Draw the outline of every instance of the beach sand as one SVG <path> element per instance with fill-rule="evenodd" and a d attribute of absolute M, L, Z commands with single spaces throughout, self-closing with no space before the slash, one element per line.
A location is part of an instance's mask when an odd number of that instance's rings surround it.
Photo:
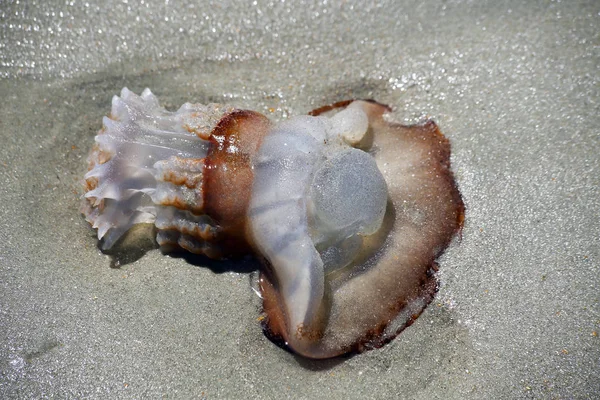
<path fill-rule="evenodd" d="M 318 2 L 229 2 L 107 1 L 100 7 L 88 3 L 38 0 L 0 5 L 0 317 L 0 398 L 212 398 L 279 399 L 283 398 L 374 399 L 579 399 L 600 397 L 600 177 L 600 2 L 444 1 Z M 170 110 L 186 102 L 221 102 L 259 111 L 278 121 L 347 98 L 373 98 L 393 107 L 392 119 L 412 124 L 432 117 L 452 143 L 452 166 L 467 207 L 465 229 L 440 259 L 440 290 L 433 302 L 413 325 L 383 348 L 347 358 L 319 362 L 302 359 L 275 346 L 260 331 L 261 302 L 249 286 L 253 263 L 202 264 L 198 259 L 164 256 L 147 241 L 127 254 L 119 267 L 99 251 L 95 234 L 78 212 L 87 155 L 113 95 L 126 86 L 138 94 L 148 86 Z"/>

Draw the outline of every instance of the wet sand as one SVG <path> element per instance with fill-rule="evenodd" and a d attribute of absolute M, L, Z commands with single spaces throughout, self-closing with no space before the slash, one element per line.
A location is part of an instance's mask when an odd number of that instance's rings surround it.
<path fill-rule="evenodd" d="M 600 6 L 599 2 L 554 3 L 431 1 L 378 2 L 379 7 L 352 2 L 238 5 L 214 3 L 146 1 L 147 7 L 114 1 L 96 10 L 93 5 L 35 1 L 1 6 L 0 77 L 0 370 L 0 398 L 355 398 L 468 399 L 593 398 L 600 397 L 600 304 L 600 155 Z M 462 238 L 454 242 L 440 260 L 441 288 L 435 300 L 417 321 L 386 347 L 349 358 L 319 362 L 303 360 L 278 348 L 261 333 L 260 300 L 250 288 L 251 264 L 203 264 L 201 260 L 164 256 L 147 242 L 111 267 L 111 258 L 99 252 L 94 233 L 78 213 L 86 156 L 112 98 L 125 85 L 138 94 L 148 86 L 170 110 L 185 102 L 221 102 L 260 111 L 277 120 L 347 98 L 373 98 L 394 107 L 393 119 L 409 124 L 433 117 L 451 142 L 453 167 L 468 210 Z"/>

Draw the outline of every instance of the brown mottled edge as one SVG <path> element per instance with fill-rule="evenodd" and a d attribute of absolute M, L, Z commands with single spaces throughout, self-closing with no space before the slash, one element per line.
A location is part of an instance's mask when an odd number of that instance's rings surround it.
<path fill-rule="evenodd" d="M 252 158 L 259 148 L 270 127 L 270 121 L 261 114 L 253 111 L 243 110 L 235 110 L 222 118 L 213 130 L 209 138 L 211 145 L 205 158 L 205 163 L 203 175 L 203 197 L 204 211 L 218 224 L 221 234 L 216 240 L 231 256 L 246 254 L 251 250 L 246 238 L 247 211 L 251 195 L 253 181 Z"/>
<path fill-rule="evenodd" d="M 337 102 L 314 109 L 306 113 L 311 116 L 318 116 L 333 110 L 346 107 L 353 102 L 359 100 L 375 104 L 384 107 L 389 113 L 393 109 L 388 105 L 379 102 L 373 99 L 350 99 Z M 456 193 L 459 193 L 458 189 L 455 182 L 453 173 L 450 169 L 450 144 L 448 140 L 441 132 L 433 120 L 430 119 L 421 124 L 409 125 L 391 124 L 401 126 L 405 128 L 418 127 L 423 127 L 432 129 L 437 136 L 444 140 L 448 147 L 448 156 L 442 160 L 443 165 L 448 169 Z M 465 207 L 461 197 L 458 195 L 457 201 L 459 205 L 458 216 L 457 214 L 458 229 L 458 233 L 460 236 L 464 224 L 465 212 Z"/>
<path fill-rule="evenodd" d="M 421 298 L 425 304 L 416 313 L 412 314 L 406 322 L 398 327 L 392 334 L 387 335 L 383 334 L 389 323 L 383 323 L 377 327 L 365 333 L 363 337 L 351 345 L 341 349 L 336 357 L 344 357 L 359 354 L 365 351 L 382 347 L 397 337 L 403 330 L 412 325 L 434 298 L 439 288 L 438 281 L 434 273 L 438 271 L 438 264 L 434 262 L 428 271 L 426 279 L 420 286 L 420 290 L 412 299 Z M 269 270 L 261 270 L 260 286 L 263 302 L 263 318 L 260 323 L 266 337 L 278 346 L 291 353 L 296 352 L 287 345 L 285 338 L 286 326 L 286 319 L 277 303 L 281 301 L 272 282 L 273 278 Z M 409 301 L 404 301 L 397 305 L 390 314 L 397 315 L 408 305 Z"/>
<path fill-rule="evenodd" d="M 454 235 L 450 235 L 448 240 L 434 257 L 432 262 L 421 282 L 419 291 L 414 295 L 398 304 L 390 310 L 390 315 L 397 316 L 413 300 L 420 298 L 425 304 L 408 318 L 406 322 L 398 327 L 395 332 L 384 335 L 384 331 L 394 318 L 382 323 L 377 327 L 365 333 L 363 337 L 351 345 L 339 350 L 337 356 L 347 356 L 360 353 L 367 350 L 381 347 L 390 342 L 406 328 L 413 324 L 432 301 L 439 288 L 438 280 L 435 275 L 439 268 L 436 260 L 448 246 Z M 263 332 L 274 343 L 288 351 L 295 353 L 286 343 L 286 319 L 277 303 L 281 301 L 273 284 L 274 277 L 269 269 L 261 271 L 260 286 L 263 299 L 263 313 L 265 317 L 262 321 Z M 453 234 L 461 234 L 465 218 L 465 207 L 450 167 L 450 142 L 441 132 L 433 120 L 428 120 L 421 124 L 407 126 L 393 123 L 390 126 L 397 126 L 405 129 L 416 128 L 428 130 L 441 139 L 445 148 L 439 163 L 445 168 L 444 174 L 451 186 L 456 207 L 456 226 Z M 355 100 L 345 100 L 311 110 L 307 115 L 318 116 L 333 110 L 346 107 Z M 364 101 L 384 107 L 387 112 L 392 111 L 391 107 L 371 99 L 363 100 Z"/>
<path fill-rule="evenodd" d="M 439 159 L 440 165 L 445 169 L 441 171 L 452 190 L 452 196 L 456 206 L 456 220 L 453 234 L 448 236 L 438 252 L 434 255 L 431 264 L 422 280 L 417 294 L 396 305 L 390 313 L 391 316 L 398 316 L 401 312 L 410 302 L 421 298 L 425 304 L 403 324 L 398 327 L 392 334 L 382 335 L 385 330 L 394 318 L 390 317 L 390 322 L 384 322 L 375 329 L 369 332 L 349 349 L 349 353 L 360 353 L 367 350 L 381 347 L 395 339 L 403 330 L 412 325 L 432 301 L 439 288 L 439 283 L 435 274 L 440 269 L 436 261 L 442 254 L 450 243 L 455 234 L 460 234 L 464 225 L 465 215 L 465 206 L 455 181 L 453 172 L 450 168 L 450 142 L 442 133 L 436 123 L 429 119 L 420 124 L 406 125 L 395 123 L 389 123 L 390 127 L 399 127 L 405 129 L 421 129 L 432 132 L 443 144 L 442 154 Z M 390 111 L 390 107 L 371 100 L 365 100 L 371 103 L 383 106 Z"/>
<path fill-rule="evenodd" d="M 388 112 L 392 111 L 391 107 L 382 103 L 380 103 L 373 99 L 351 99 L 347 100 L 341 101 L 320 107 L 309 112 L 308 111 L 308 115 L 313 116 L 318 116 L 338 108 L 344 108 L 353 102 L 357 100 L 368 102 L 379 105 L 385 107 Z"/>

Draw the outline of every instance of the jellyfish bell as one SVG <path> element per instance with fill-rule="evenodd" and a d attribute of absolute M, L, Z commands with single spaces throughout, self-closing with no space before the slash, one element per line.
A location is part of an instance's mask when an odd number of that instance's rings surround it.
<path fill-rule="evenodd" d="M 291 350 L 309 358 L 326 358 L 383 345 L 414 319 L 431 300 L 436 290 L 435 261 L 462 225 L 463 205 L 449 165 L 449 143 L 432 121 L 410 127 L 388 122 L 382 117 L 390 108 L 372 101 L 347 101 L 315 110 L 311 115 L 297 116 L 276 125 L 259 113 L 216 104 L 186 104 L 172 113 L 159 106 L 157 98 L 147 89 L 139 96 L 124 88 L 120 97 L 115 96 L 110 118 L 106 118 L 89 158 L 82 212 L 102 240 L 103 249 L 111 248 L 130 227 L 143 222 L 156 225 L 158 244 L 165 250 L 177 248 L 219 259 L 251 252 L 264 262 L 259 285 L 263 296 L 265 333 L 278 342 L 285 343 Z"/>

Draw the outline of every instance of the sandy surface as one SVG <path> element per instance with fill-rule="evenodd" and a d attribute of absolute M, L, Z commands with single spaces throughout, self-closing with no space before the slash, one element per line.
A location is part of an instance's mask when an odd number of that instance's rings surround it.
<path fill-rule="evenodd" d="M 365 6 L 359 2 L 211 3 L 163 1 L 108 1 L 100 9 L 86 2 L 40 1 L 0 2 L 0 398 L 258 398 L 575 399 L 600 398 L 600 249 L 600 2 L 392 1 Z M 133 251 L 126 265 L 111 269 L 111 259 L 98 250 L 94 234 L 78 213 L 85 158 L 112 98 L 124 85 L 138 93 L 149 86 L 170 109 L 186 101 L 219 101 L 264 112 L 278 120 L 340 99 L 370 97 L 394 106 L 394 119 L 407 123 L 433 117 L 453 144 L 453 167 L 467 207 L 465 231 L 441 259 L 441 292 L 417 322 L 386 347 L 345 360 L 307 362 L 281 350 L 262 335 L 259 322 L 260 301 L 250 288 L 249 265 L 199 265 L 155 251 Z"/>

